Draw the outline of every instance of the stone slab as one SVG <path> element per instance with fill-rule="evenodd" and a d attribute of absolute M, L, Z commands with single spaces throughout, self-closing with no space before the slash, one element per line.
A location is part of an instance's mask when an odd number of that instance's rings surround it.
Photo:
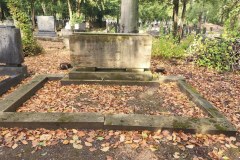
<path fill-rule="evenodd" d="M 74 79 L 70 79 L 68 78 L 70 77 L 66 76 L 62 79 L 61 80 L 61 84 L 64 85 L 70 85 L 75 84 L 73 85 L 88 84 L 93 84 L 110 85 L 132 85 L 136 86 L 134 85 L 143 86 L 159 86 L 159 82 L 155 80 L 149 81 L 136 81 L 120 80 L 84 80 Z"/>
<path fill-rule="evenodd" d="M 224 120 L 220 119 L 208 118 L 191 118 L 175 116 L 154 116 L 150 115 L 124 114 L 120 114 L 116 115 L 109 115 L 105 116 L 105 120 L 104 125 L 105 129 L 122 130 L 148 130 L 155 131 L 160 129 L 177 130 L 181 130 L 189 132 L 198 133 L 206 133 L 217 134 L 224 133 L 230 135 L 234 135 L 236 134 L 236 130 L 234 126 Z"/>
<path fill-rule="evenodd" d="M 209 102 L 198 93 L 194 88 L 189 85 L 184 81 L 183 80 L 179 80 L 178 83 L 179 88 L 180 86 L 181 91 L 188 95 L 189 98 L 202 109 L 206 111 L 211 117 L 216 118 L 226 119 L 224 115 L 220 113 L 221 112 L 217 110 L 216 107 L 215 107 Z"/>
<path fill-rule="evenodd" d="M 27 68 L 28 67 L 24 65 L 22 66 L 17 67 L 5 66 L 0 66 L 0 75 L 14 75 L 21 74 L 25 77 L 29 76 L 28 75 Z"/>
<path fill-rule="evenodd" d="M 79 68 L 89 67 L 104 68 L 126 68 L 149 69 L 150 67 L 151 54 L 152 44 L 152 37 L 148 35 L 142 34 L 117 34 L 83 33 L 73 33 L 75 34 L 70 36 L 70 55 L 71 61 L 74 67 Z"/>
<path fill-rule="evenodd" d="M 0 28 L 0 63 L 16 65 L 20 65 L 24 60 L 23 54 L 21 37 L 20 30 L 15 28 Z"/>
<path fill-rule="evenodd" d="M 151 72 L 150 71 L 142 72 L 84 72 L 74 71 L 74 70 L 69 72 L 69 77 L 70 79 L 87 80 L 126 80 L 131 81 L 129 80 L 136 81 L 151 81 L 153 78 L 153 76 Z"/>
<path fill-rule="evenodd" d="M 15 86 L 21 82 L 23 80 L 24 76 L 22 75 L 14 75 L 16 76 L 11 76 L 11 77 L 4 80 L 0 82 L 0 96 L 5 93 L 11 88 Z"/>
<path fill-rule="evenodd" d="M 104 124 L 104 116 L 96 113 L 20 113 L 0 112 L 0 127 L 13 127 L 28 128 L 32 129 L 41 128 L 47 128 L 51 129 L 66 128 L 71 129 L 69 128 L 82 129 L 102 129 Z"/>
<path fill-rule="evenodd" d="M 37 16 L 38 31 L 41 32 L 55 32 L 56 24 L 55 25 L 55 20 L 54 16 Z"/>

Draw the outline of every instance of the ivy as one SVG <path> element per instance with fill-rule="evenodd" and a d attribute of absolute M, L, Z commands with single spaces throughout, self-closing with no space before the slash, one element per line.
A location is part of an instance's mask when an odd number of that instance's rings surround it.
<path fill-rule="evenodd" d="M 188 51 L 193 58 L 196 63 L 200 66 L 204 66 L 219 71 L 231 71 L 240 70 L 240 40 L 236 39 L 203 39 L 201 36 L 200 38 L 196 38 L 192 44 L 191 45 Z"/>
<path fill-rule="evenodd" d="M 36 40 L 33 35 L 31 23 L 25 8 L 23 7 L 24 5 L 22 0 L 7 0 L 7 4 L 9 9 L 10 9 L 10 13 L 11 13 L 13 18 L 16 22 L 16 27 L 20 28 L 22 36 L 23 47 L 23 51 L 25 55 L 25 56 L 38 54 L 39 53 L 42 51 L 42 48 L 38 45 Z"/>

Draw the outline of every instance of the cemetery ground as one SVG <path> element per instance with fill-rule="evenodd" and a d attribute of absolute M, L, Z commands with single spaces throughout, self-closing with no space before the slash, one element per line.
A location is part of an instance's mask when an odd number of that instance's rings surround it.
<path fill-rule="evenodd" d="M 109 159 L 192 159 L 196 160 L 207 159 L 240 159 L 240 153 L 240 75 L 236 73 L 220 73 L 195 66 L 189 62 L 174 60 L 165 60 L 153 58 L 152 63 L 152 69 L 158 66 L 166 68 L 166 75 L 183 75 L 189 83 L 220 111 L 238 130 L 237 135 L 235 136 L 200 134 L 195 134 L 180 132 L 172 132 L 165 130 L 160 130 L 153 132 L 145 131 L 94 130 L 58 129 L 57 130 L 39 129 L 34 130 L 19 128 L 0 128 L 0 159 Z M 98 85 L 60 86 L 60 82 L 54 81 L 47 83 L 29 100 L 18 109 L 18 112 L 81 112 L 86 111 L 90 112 L 111 113 L 136 113 L 155 115 L 174 115 L 194 117 L 208 117 L 200 110 L 179 91 L 175 83 L 164 84 L 159 88 L 155 88 L 139 86 L 104 86 Z M 68 51 L 63 47 L 64 45 L 60 42 L 39 41 L 45 50 L 45 54 L 25 58 L 25 64 L 27 65 L 30 76 L 18 85 L 10 90 L 0 98 L 3 99 L 15 90 L 20 86 L 32 80 L 34 76 L 41 74 L 67 74 L 68 71 L 59 70 L 59 64 L 63 62 L 70 62 Z M 148 105 L 154 102 L 162 106 L 160 110 L 149 110 Z M 76 94 L 81 99 L 86 100 L 79 104 L 77 103 Z M 140 96 L 146 97 L 141 101 L 137 101 Z M 127 106 L 127 107 L 117 108 L 113 106 Z M 66 108 L 70 104 L 74 106 L 71 108 Z M 90 103 L 93 107 L 86 108 Z M 103 105 L 104 104 L 109 104 L 109 106 Z"/>

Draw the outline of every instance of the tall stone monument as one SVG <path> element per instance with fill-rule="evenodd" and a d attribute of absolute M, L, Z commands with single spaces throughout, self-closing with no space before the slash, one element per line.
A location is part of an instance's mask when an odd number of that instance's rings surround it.
<path fill-rule="evenodd" d="M 110 82 L 124 82 L 149 81 L 153 81 L 153 76 L 150 70 L 150 65 L 152 45 L 152 36 L 145 34 L 138 34 L 138 0 L 122 0 L 121 13 L 121 22 L 120 27 L 121 33 L 117 34 L 91 33 L 75 33 L 69 36 L 70 38 L 70 56 L 73 67 L 74 67 L 69 73 L 62 81 L 62 84 L 68 84 L 86 82 L 101 82 L 105 81 Z"/>
<path fill-rule="evenodd" d="M 37 36 L 38 37 L 55 37 L 57 36 L 56 32 L 56 28 L 55 19 L 53 16 L 37 16 L 38 31 Z"/>
<path fill-rule="evenodd" d="M 138 33 L 139 31 L 138 27 L 139 29 L 138 23 L 139 23 L 138 6 L 139 0 L 121 0 L 121 11 L 120 28 L 120 32 L 123 33 Z"/>

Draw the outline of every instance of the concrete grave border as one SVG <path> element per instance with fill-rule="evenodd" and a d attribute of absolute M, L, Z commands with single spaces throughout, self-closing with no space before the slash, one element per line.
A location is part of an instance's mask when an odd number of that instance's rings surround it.
<path fill-rule="evenodd" d="M 50 128 L 48 129 L 62 128 L 91 129 L 137 130 L 149 130 L 154 131 L 159 129 L 180 130 L 188 132 L 219 134 L 221 133 L 229 135 L 235 135 L 237 131 L 235 127 L 212 105 L 190 86 L 185 82 L 184 78 L 176 76 L 168 76 L 160 77 L 158 81 L 148 82 L 113 81 L 75 81 L 76 84 L 87 83 L 113 84 L 144 85 L 154 85 L 161 83 L 176 82 L 180 88 L 182 92 L 186 93 L 190 100 L 197 104 L 197 106 L 206 111 L 211 118 L 192 118 L 176 116 L 157 116 L 134 114 L 120 115 L 122 114 L 110 115 L 104 115 L 96 113 L 36 113 L 32 112 L 24 113 L 18 113 L 14 111 L 34 95 L 47 81 L 60 80 L 65 76 L 63 75 L 39 75 L 28 83 L 20 87 L 14 92 L 7 96 L 4 100 L 0 101 L 0 127 L 17 127 L 34 129 L 37 128 Z"/>
<path fill-rule="evenodd" d="M 0 96 L 7 92 L 9 89 L 19 84 L 24 78 L 24 76 L 20 74 L 16 75 L 10 75 L 9 78 L 6 79 L 2 81 L 0 81 Z"/>

